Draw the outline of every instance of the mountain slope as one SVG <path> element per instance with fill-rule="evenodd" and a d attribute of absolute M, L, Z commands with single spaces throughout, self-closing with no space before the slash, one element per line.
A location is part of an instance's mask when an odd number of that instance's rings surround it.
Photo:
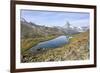
<path fill-rule="evenodd" d="M 23 21 L 25 22 L 21 21 L 21 52 L 23 53 L 27 50 L 34 46 L 40 42 L 41 42 L 52 39 L 58 36 L 63 35 L 64 35 L 64 33 L 58 29 L 53 27 L 49 27 L 37 25 L 34 23 Z"/>

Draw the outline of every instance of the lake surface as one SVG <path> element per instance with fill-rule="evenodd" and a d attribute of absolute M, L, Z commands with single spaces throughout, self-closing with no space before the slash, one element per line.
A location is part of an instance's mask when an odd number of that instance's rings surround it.
<path fill-rule="evenodd" d="M 56 48 L 64 45 L 68 43 L 69 41 L 69 37 L 67 36 L 60 36 L 54 39 L 42 42 L 39 43 L 35 46 L 30 49 L 32 52 L 36 52 L 38 49 L 38 51 L 42 49 L 43 49 Z"/>

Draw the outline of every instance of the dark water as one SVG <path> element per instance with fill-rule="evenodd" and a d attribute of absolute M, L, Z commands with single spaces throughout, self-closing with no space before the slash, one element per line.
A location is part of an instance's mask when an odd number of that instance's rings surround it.
<path fill-rule="evenodd" d="M 55 48 L 62 46 L 68 43 L 69 39 L 69 37 L 67 36 L 60 36 L 56 38 L 48 41 L 42 42 L 38 44 L 30 49 L 32 52 L 35 52 L 37 49 L 38 51 L 42 49 Z"/>

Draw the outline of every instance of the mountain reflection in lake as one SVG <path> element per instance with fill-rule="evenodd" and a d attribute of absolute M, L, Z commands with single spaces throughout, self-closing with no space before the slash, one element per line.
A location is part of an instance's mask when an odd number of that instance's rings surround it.
<path fill-rule="evenodd" d="M 56 38 L 51 40 L 39 43 L 35 46 L 30 49 L 30 51 L 34 53 L 35 52 L 47 49 L 52 48 L 56 48 L 64 45 L 68 43 L 69 39 L 69 37 L 67 36 L 60 36 Z"/>

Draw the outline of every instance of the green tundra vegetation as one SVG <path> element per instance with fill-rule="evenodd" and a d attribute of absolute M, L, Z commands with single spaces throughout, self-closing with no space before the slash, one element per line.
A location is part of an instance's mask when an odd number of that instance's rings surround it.
<path fill-rule="evenodd" d="M 65 45 L 61 47 L 55 49 L 51 49 L 44 51 L 43 51 L 40 53 L 33 55 L 33 54 L 28 52 L 28 48 L 29 49 L 34 45 L 35 45 L 40 42 L 47 40 L 53 39 L 54 38 L 58 36 L 53 36 L 53 35 L 46 37 L 37 38 L 33 39 L 33 38 L 22 39 L 21 42 L 21 47 L 22 53 L 21 62 L 43 62 L 54 61 L 58 61 L 73 60 L 84 60 L 89 59 L 89 31 L 85 31 L 87 32 L 82 32 L 77 34 L 73 34 L 72 37 L 74 37 L 70 39 L 68 44 Z"/>

